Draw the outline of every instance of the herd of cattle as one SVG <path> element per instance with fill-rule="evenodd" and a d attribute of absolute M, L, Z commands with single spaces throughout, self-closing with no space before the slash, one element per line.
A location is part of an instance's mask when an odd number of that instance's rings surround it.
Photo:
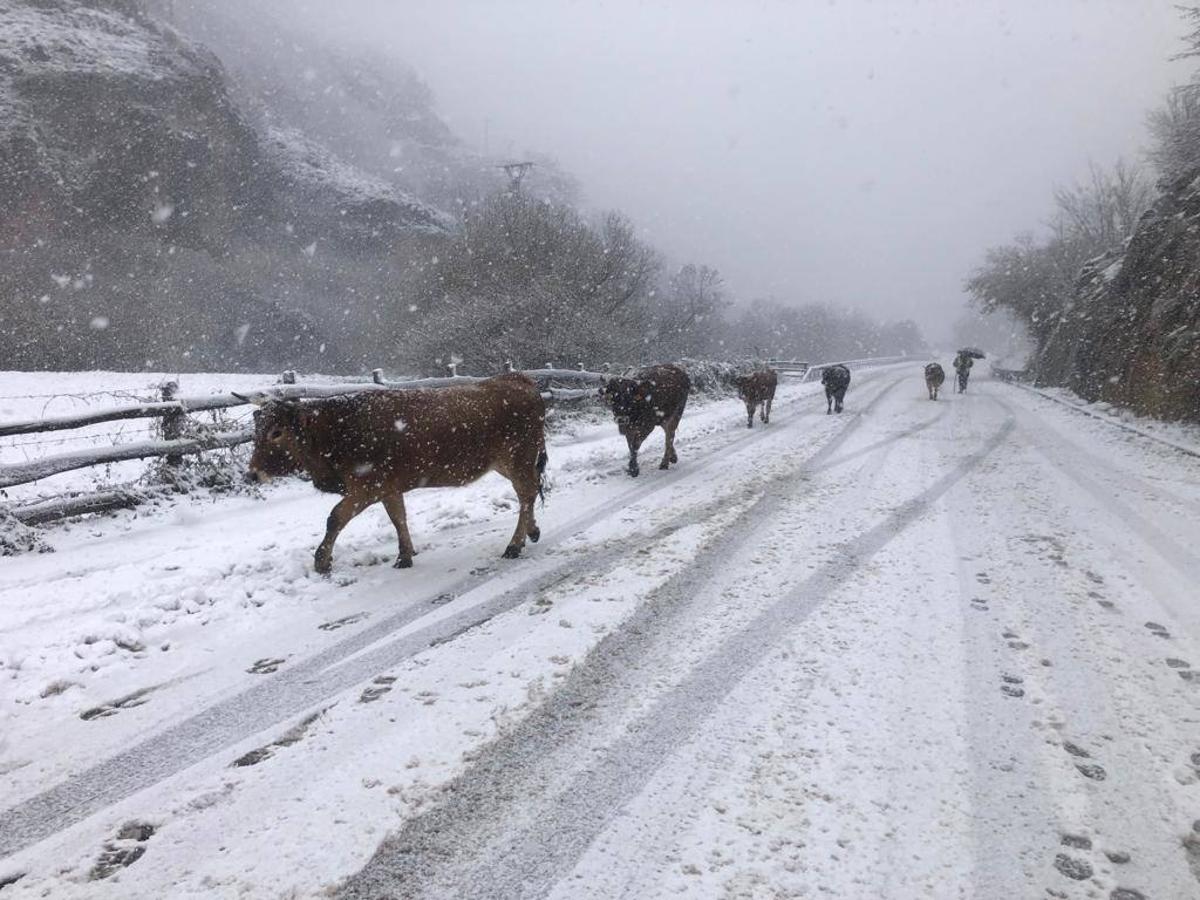
<path fill-rule="evenodd" d="M 502 556 L 515 559 L 527 542 L 541 538 L 535 515 L 535 501 L 544 492 L 547 457 L 544 430 L 546 405 L 536 383 L 521 373 L 507 373 L 469 385 L 429 390 L 391 390 L 347 394 L 319 400 L 272 399 L 256 401 L 254 446 L 246 477 L 251 483 L 291 474 L 307 473 L 317 490 L 342 495 L 327 519 L 326 533 L 315 553 L 315 571 L 329 573 L 337 536 L 353 518 L 373 504 L 382 503 L 396 531 L 398 542 L 397 568 L 411 567 L 416 553 L 407 523 L 404 494 L 417 488 L 463 486 L 494 470 L 511 482 L 519 501 L 518 524 Z M 674 441 L 692 385 L 685 370 L 667 363 L 643 369 L 629 376 L 607 378 L 598 395 L 611 411 L 628 446 L 628 475 L 639 476 L 638 449 L 656 427 L 664 429 L 665 443 L 660 470 L 678 461 Z M 747 427 L 753 427 L 755 410 L 767 425 L 778 381 L 777 373 L 769 368 L 733 379 L 740 398 L 746 403 Z M 825 366 L 822 376 L 829 412 L 841 413 L 851 371 L 843 365 Z"/>

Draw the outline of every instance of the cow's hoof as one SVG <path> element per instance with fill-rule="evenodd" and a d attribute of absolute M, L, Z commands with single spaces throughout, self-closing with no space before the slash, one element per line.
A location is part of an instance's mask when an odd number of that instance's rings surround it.
<path fill-rule="evenodd" d="M 502 557 L 506 559 L 515 559 L 519 557 L 522 549 L 519 546 L 510 544 L 503 553 Z"/>
<path fill-rule="evenodd" d="M 635 478 L 639 476 L 640 470 L 635 468 L 627 469 L 627 474 L 631 477 Z"/>
<path fill-rule="evenodd" d="M 751 421 L 752 422 L 748 422 L 747 427 L 748 429 L 752 429 L 753 427 L 753 422 Z"/>
<path fill-rule="evenodd" d="M 661 462 L 658 468 L 661 470 L 665 470 L 669 469 L 670 463 L 665 460 Z"/>
<path fill-rule="evenodd" d="M 330 574 L 332 566 L 332 559 L 329 557 L 318 556 L 314 557 L 314 569 L 318 574 L 325 575 Z"/>
<path fill-rule="evenodd" d="M 413 559 L 410 557 L 399 557 L 394 564 L 394 568 L 400 569 L 404 569 L 413 567 Z"/>
<path fill-rule="evenodd" d="M 532 527 L 527 532 L 529 540 L 534 543 L 536 543 L 540 540 L 541 534 L 540 528 Z"/>

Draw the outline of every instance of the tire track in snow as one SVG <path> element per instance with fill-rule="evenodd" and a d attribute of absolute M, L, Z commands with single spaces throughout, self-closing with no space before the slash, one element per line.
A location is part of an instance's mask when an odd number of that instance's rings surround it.
<path fill-rule="evenodd" d="M 337 895 L 343 898 L 490 897 L 544 897 L 564 877 L 610 820 L 643 788 L 675 748 L 689 740 L 736 683 L 787 637 L 831 594 L 861 572 L 862 566 L 958 483 L 1008 438 L 1016 422 L 1009 414 L 1001 428 L 922 493 L 891 512 L 882 522 L 834 548 L 832 559 L 726 639 L 658 700 L 611 745 L 600 749 L 587 739 L 598 713 L 595 705 L 618 689 L 636 696 L 638 671 L 654 662 L 646 659 L 656 635 L 670 632 L 673 619 L 718 576 L 725 553 L 700 556 L 697 564 L 669 580 L 646 601 L 620 631 L 606 637 L 547 703 L 482 755 L 476 765 L 449 787 L 446 803 L 408 822 L 401 832 L 385 842 L 364 869 L 344 883 Z M 561 775 L 542 763 L 557 756 L 573 756 L 576 772 L 562 784 Z M 754 514 L 759 519 L 787 498 L 765 499 Z"/>
<path fill-rule="evenodd" d="M 652 535 L 638 534 L 597 554 L 590 548 L 583 548 L 588 555 L 532 560 L 536 571 L 515 573 L 488 568 L 463 577 L 435 598 L 424 597 L 289 668 L 259 680 L 254 686 L 208 707 L 60 783 L 0 812 L 0 859 L 33 845 L 101 810 L 323 702 L 335 694 L 352 687 L 515 606 L 570 573 L 613 565 L 637 546 L 697 521 L 697 508 L 689 506 Z M 567 543 L 606 518 L 668 490 L 678 490 L 681 481 L 701 478 L 719 466 L 727 465 L 729 454 L 749 444 L 798 428 L 803 420 L 797 419 L 778 429 L 747 429 L 743 434 L 693 459 L 701 462 L 688 466 L 680 478 L 646 479 L 560 527 L 538 545 L 547 550 Z M 861 425 L 865 416 L 903 381 L 903 376 L 891 379 L 819 449 L 785 477 L 792 479 L 807 466 L 827 465 L 832 455 Z M 446 593 L 459 597 L 497 585 L 500 593 L 376 648 L 371 647 L 437 610 Z M 872 385 L 886 373 L 871 378 Z"/>

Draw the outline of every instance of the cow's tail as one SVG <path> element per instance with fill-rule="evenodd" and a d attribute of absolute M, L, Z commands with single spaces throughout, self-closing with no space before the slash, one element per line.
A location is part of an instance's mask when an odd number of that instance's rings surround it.
<path fill-rule="evenodd" d="M 539 450 L 536 462 L 536 468 L 538 475 L 538 493 L 543 506 L 545 502 L 545 496 L 548 488 L 545 471 L 548 461 L 548 457 L 544 444 Z"/>

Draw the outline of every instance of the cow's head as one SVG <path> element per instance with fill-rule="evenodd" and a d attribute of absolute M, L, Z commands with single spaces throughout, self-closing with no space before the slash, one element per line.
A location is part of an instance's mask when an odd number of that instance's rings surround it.
<path fill-rule="evenodd" d="M 619 424 L 624 424 L 628 422 L 639 403 L 645 399 L 641 392 L 639 383 L 632 379 L 621 377 L 606 380 L 599 392 L 601 400 L 612 410 Z"/>
<path fill-rule="evenodd" d="M 298 400 L 269 400 L 261 404 L 254 414 L 255 429 L 254 446 L 245 479 L 252 483 L 265 482 L 271 478 L 294 474 L 302 469 L 301 408 Z"/>
<path fill-rule="evenodd" d="M 748 395 L 752 381 L 752 376 L 748 375 L 734 376 L 733 382 L 736 388 L 739 397 L 745 400 Z"/>

